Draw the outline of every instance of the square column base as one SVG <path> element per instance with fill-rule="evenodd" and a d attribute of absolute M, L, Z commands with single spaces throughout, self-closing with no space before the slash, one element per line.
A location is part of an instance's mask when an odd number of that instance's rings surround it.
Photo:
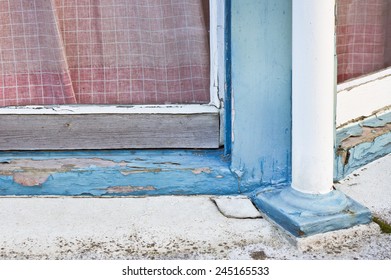
<path fill-rule="evenodd" d="M 371 222 L 372 218 L 370 210 L 339 191 L 335 190 L 327 194 L 323 195 L 306 194 L 295 190 L 289 186 L 282 188 L 276 188 L 266 189 L 259 192 L 252 198 L 255 205 L 275 223 L 296 237 L 304 237 L 316 234 L 348 228 L 361 224 L 367 224 Z"/>

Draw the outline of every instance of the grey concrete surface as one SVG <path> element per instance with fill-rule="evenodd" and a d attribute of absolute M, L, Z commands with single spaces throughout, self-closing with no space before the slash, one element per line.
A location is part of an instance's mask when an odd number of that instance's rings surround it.
<path fill-rule="evenodd" d="M 245 196 L 221 196 L 219 197 L 213 197 L 211 198 L 215 203 L 220 212 L 227 218 L 236 218 L 240 219 L 253 218 L 261 218 L 262 216 L 261 214 L 252 202 L 252 201 Z"/>
<path fill-rule="evenodd" d="M 229 205 L 225 205 L 230 217 L 223 215 L 212 199 L 217 200 L 225 204 L 231 200 L 205 196 L 165 196 L 163 197 L 121 198 L 25 197 L 0 197 L 0 259 L 391 259 L 391 235 L 381 233 L 377 225 L 373 224 L 312 237 L 295 243 L 265 218 L 243 218 L 243 213 L 239 213 L 241 218 L 237 220 Z M 390 185 L 391 155 L 370 164 L 335 186 L 373 210 L 378 215 L 388 220 L 391 207 L 390 199 L 391 193 Z"/>
<path fill-rule="evenodd" d="M 388 223 L 391 224 L 391 154 L 388 155 L 365 166 L 354 172 L 339 183 L 335 185 L 335 187 L 362 204 L 368 207 L 376 217 L 380 217 Z"/>

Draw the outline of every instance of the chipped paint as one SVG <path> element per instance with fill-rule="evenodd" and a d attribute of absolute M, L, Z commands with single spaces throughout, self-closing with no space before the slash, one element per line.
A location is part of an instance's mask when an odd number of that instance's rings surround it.
<path fill-rule="evenodd" d="M 180 164 L 181 163 L 171 162 L 157 162 L 152 164 L 159 165 L 174 165 L 179 166 Z"/>
<path fill-rule="evenodd" d="M 343 140 L 340 144 L 339 149 L 343 151 L 346 151 L 353 147 L 366 142 L 372 142 L 378 137 L 385 134 L 389 133 L 391 130 L 391 123 L 388 123 L 383 126 L 379 127 L 371 127 L 363 126 L 362 129 L 361 135 L 353 136 L 351 136 Z"/>
<path fill-rule="evenodd" d="M 26 187 L 33 187 L 42 186 L 48 179 L 50 175 L 51 174 L 49 174 L 45 172 L 15 172 L 13 175 L 13 180 L 14 182 Z"/>
<path fill-rule="evenodd" d="M 340 180 L 355 170 L 366 164 L 391 152 L 391 112 L 387 112 L 387 113 L 370 117 L 362 120 L 354 124 L 337 130 L 337 149 L 335 159 L 335 163 L 334 180 Z"/>
<path fill-rule="evenodd" d="M 237 181 L 229 167 L 230 162 L 225 160 L 224 150 L 144 150 L 134 151 L 119 150 L 117 151 L 92 151 L 32 152 L 6 152 L 0 153 L 0 195 L 128 195 L 143 195 L 198 194 L 238 194 Z"/>
<path fill-rule="evenodd" d="M 353 126 L 357 123 L 370 118 L 377 117 L 377 116 L 382 114 L 386 114 L 391 111 L 391 106 L 386 106 L 379 109 L 375 110 L 369 114 L 360 116 L 349 120 L 350 121 L 345 122 L 341 124 L 338 124 L 337 129 L 343 129 L 349 126 Z"/>
<path fill-rule="evenodd" d="M 139 191 L 151 191 L 156 190 L 156 188 L 152 186 L 112 186 L 114 187 L 109 187 L 105 189 L 104 190 L 109 194 L 124 194 L 131 193 Z"/>
<path fill-rule="evenodd" d="M 67 159 L 41 159 L 37 160 L 31 159 L 18 159 L 9 161 L 5 164 L 0 164 L 0 175 L 12 176 L 14 182 L 26 187 L 31 187 L 42 186 L 52 174 L 68 172 L 75 169 L 92 168 L 124 167 L 127 164 L 123 161 L 118 163 L 111 161 L 97 158 L 85 159 L 69 158 Z"/>
<path fill-rule="evenodd" d="M 45 170 L 48 172 L 64 172 L 79 168 L 84 168 L 93 166 L 98 167 L 105 167 L 126 166 L 126 162 L 122 161 L 117 163 L 117 162 L 106 160 L 99 158 L 75 158 L 53 159 L 36 159 L 25 158 L 21 159 L 14 159 L 7 162 L 7 164 L 0 164 L 0 174 L 6 174 L 16 170 L 24 171 L 25 170 Z"/>
<path fill-rule="evenodd" d="M 197 175 L 203 173 L 210 174 L 212 172 L 210 168 L 206 167 L 201 167 L 203 168 L 197 168 L 192 170 L 192 173 Z"/>
<path fill-rule="evenodd" d="M 151 168 L 153 169 L 138 169 L 132 170 L 120 171 L 121 174 L 127 176 L 132 174 L 143 173 L 155 173 L 164 171 L 160 168 L 154 168 L 156 169 Z"/>

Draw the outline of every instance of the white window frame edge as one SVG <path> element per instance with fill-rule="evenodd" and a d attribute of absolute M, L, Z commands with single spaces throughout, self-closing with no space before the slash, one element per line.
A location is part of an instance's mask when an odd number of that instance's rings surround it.
<path fill-rule="evenodd" d="M 391 109 L 391 67 L 390 67 L 383 70 L 360 77 L 337 85 L 337 97 L 336 120 L 336 126 L 339 127 L 346 126 L 360 119 Z"/>
<path fill-rule="evenodd" d="M 225 19 L 225 0 L 210 0 L 210 65 L 210 91 L 211 95 L 210 103 L 218 108 L 222 108 L 223 106 L 225 81 L 225 51 Z"/>
<path fill-rule="evenodd" d="M 210 74 L 210 104 L 217 108 L 220 114 L 220 145 L 224 145 L 225 141 L 225 114 L 224 103 L 226 78 L 225 65 L 225 0 L 209 0 L 210 10 Z"/>
<path fill-rule="evenodd" d="M 210 10 L 210 32 L 209 36 L 210 40 L 210 100 L 209 104 L 176 104 L 142 105 L 82 105 L 78 104 L 72 105 L 56 105 L 34 106 L 10 106 L 0 108 L 0 115 L 44 115 L 101 114 L 189 114 L 220 113 L 220 143 L 223 144 L 224 126 L 224 108 L 223 103 L 224 97 L 225 75 L 225 63 L 224 42 L 225 36 L 224 32 L 225 28 L 224 20 L 225 16 L 225 0 L 209 0 Z"/>

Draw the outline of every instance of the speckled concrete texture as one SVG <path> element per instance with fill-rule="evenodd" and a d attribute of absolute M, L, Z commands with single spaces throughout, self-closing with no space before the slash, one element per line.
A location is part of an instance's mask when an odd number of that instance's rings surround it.
<path fill-rule="evenodd" d="M 337 189 L 342 191 L 357 201 L 366 206 L 372 211 L 374 215 L 382 219 L 391 225 L 391 154 L 388 155 L 365 166 L 354 172 L 343 180 L 335 185 Z"/>
<path fill-rule="evenodd" d="M 0 199 L 0 257 L 4 259 L 10 258 L 23 259 L 27 258 L 40 259 L 132 259 L 212 258 L 227 258 L 231 250 L 253 244 L 261 243 L 276 249 L 286 242 L 265 219 L 231 219 L 222 215 L 210 198 L 205 196 L 181 197 L 164 197 L 124 198 L 4 198 Z"/>

